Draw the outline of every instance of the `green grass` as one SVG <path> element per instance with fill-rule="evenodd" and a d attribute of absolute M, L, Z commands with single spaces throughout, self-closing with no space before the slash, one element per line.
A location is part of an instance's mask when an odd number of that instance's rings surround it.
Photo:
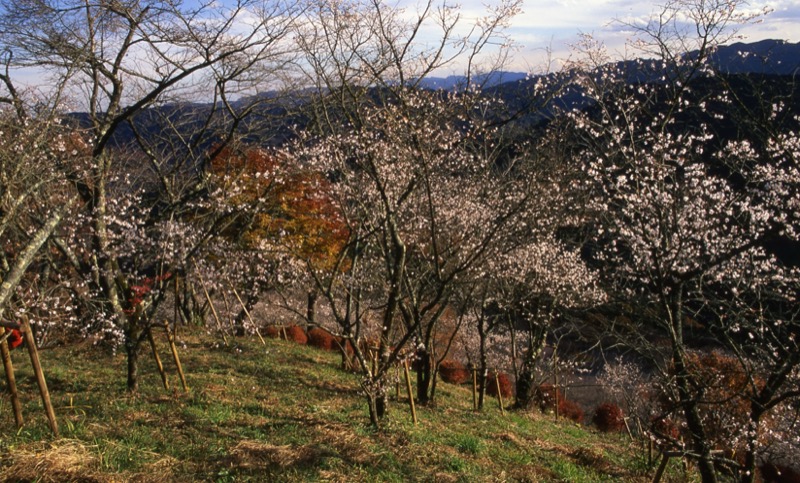
<path fill-rule="evenodd" d="M 7 395 L 0 398 L 0 479 L 23 481 L 410 481 L 649 481 L 655 469 L 643 461 L 641 448 L 620 435 L 604 435 L 571 423 L 558 422 L 537 413 L 501 412 L 491 399 L 483 412 L 474 413 L 469 388 L 440 383 L 435 404 L 418 408 L 419 424 L 412 424 L 405 396 L 391 392 L 392 406 L 380 431 L 369 426 L 366 402 L 359 393 L 359 376 L 339 370 L 339 355 L 270 339 L 265 347 L 256 340 L 235 339 L 235 348 L 214 348 L 215 341 L 208 336 L 192 334 L 181 337 L 186 346 L 180 353 L 191 391 L 184 394 L 165 344 L 161 342 L 161 357 L 170 375 L 171 390 L 163 389 L 149 350 L 141 352 L 140 392 L 132 396 L 125 390 L 125 357 L 91 349 L 56 348 L 40 352 L 61 432 L 61 439 L 54 439 L 48 428 L 27 356 L 22 350 L 12 353 L 26 420 L 24 428 L 17 430 Z M 676 466 L 667 477 L 679 481 L 685 477 Z"/>

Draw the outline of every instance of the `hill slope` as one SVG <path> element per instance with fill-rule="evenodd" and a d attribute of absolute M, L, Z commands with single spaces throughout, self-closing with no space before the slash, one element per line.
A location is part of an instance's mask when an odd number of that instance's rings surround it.
<path fill-rule="evenodd" d="M 646 453 L 622 435 L 607 435 L 536 413 L 507 412 L 501 415 L 495 400 L 481 413 L 473 412 L 470 390 L 442 383 L 436 407 L 419 408 L 419 424 L 412 425 L 404 396 L 394 400 L 384 429 L 376 432 L 369 426 L 364 399 L 358 395 L 358 376 L 339 370 L 339 355 L 272 339 L 264 347 L 256 340 L 237 339 L 234 347 L 222 347 L 208 335 L 189 335 L 181 352 L 191 391 L 188 395 L 181 390 L 171 361 L 164 362 L 176 388 L 165 391 L 150 357 L 144 361 L 140 395 L 131 398 L 124 390 L 124 360 L 121 356 L 99 355 L 97 349 L 57 348 L 41 353 L 63 439 L 54 440 L 49 434 L 26 353 L 13 352 L 19 388 L 24 399 L 25 427 L 17 432 L 7 397 L 0 402 L 0 480 L 5 481 L 326 481 L 609 481 L 649 481 L 654 469 L 646 463 Z M 162 360 L 168 356 L 165 344 L 161 341 Z"/>

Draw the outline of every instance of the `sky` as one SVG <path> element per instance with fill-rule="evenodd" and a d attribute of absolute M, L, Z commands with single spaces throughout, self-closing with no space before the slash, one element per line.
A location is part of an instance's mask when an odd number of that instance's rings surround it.
<path fill-rule="evenodd" d="M 564 60 L 570 53 L 569 46 L 576 43 L 580 34 L 589 34 L 602 41 L 611 53 L 620 56 L 625 55 L 625 44 L 633 32 L 614 20 L 633 21 L 643 21 L 651 17 L 667 0 L 651 2 L 632 0 L 526 0 L 523 6 L 523 12 L 515 18 L 507 32 L 517 45 L 517 49 L 507 70 L 540 73 L 547 68 L 548 49 L 552 52 L 551 59 Z M 780 39 L 792 42 L 800 42 L 800 0 L 751 0 L 743 7 L 752 13 L 768 9 L 770 13 L 762 17 L 758 23 L 742 26 L 739 31 L 747 43 L 765 39 Z M 462 7 L 476 17 L 483 6 L 481 0 L 463 0 Z M 552 64 L 551 69 L 559 66 Z"/>
<path fill-rule="evenodd" d="M 514 18 L 505 32 L 516 46 L 502 70 L 537 74 L 559 70 L 571 54 L 570 46 L 577 43 L 581 34 L 588 34 L 603 42 L 612 58 L 641 57 L 638 53 L 626 49 L 626 42 L 631 39 L 633 31 L 623 23 L 640 24 L 653 16 L 665 2 L 697 3 L 702 2 L 734 2 L 749 12 L 770 11 L 759 22 L 742 26 L 739 31 L 743 41 L 750 42 L 766 39 L 780 39 L 791 42 L 800 42 L 800 0 L 659 0 L 653 1 L 629 0 L 523 0 L 522 11 Z M 503 0 L 432 0 L 434 4 L 460 2 L 461 28 L 465 30 L 486 12 L 486 5 L 492 6 Z M 41 87 L 49 83 L 41 72 L 27 70 L 16 73 L 18 85 Z M 415 11 L 428 0 L 383 0 L 389 5 L 403 7 L 411 19 Z M 436 76 L 464 73 L 464 66 L 455 62 L 436 72 Z M 441 30 L 434 29 L 432 40 L 434 45 L 441 34 Z"/>

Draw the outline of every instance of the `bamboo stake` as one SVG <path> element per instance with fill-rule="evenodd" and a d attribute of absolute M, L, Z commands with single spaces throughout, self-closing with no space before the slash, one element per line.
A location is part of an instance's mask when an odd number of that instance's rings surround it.
<path fill-rule="evenodd" d="M 248 318 L 254 329 L 259 339 L 264 346 L 266 343 L 262 336 L 249 311 L 246 307 L 238 293 L 235 288 L 231 284 L 231 288 L 234 294 L 241 305 L 243 310 Z"/>
<path fill-rule="evenodd" d="M 187 394 L 189 391 L 189 389 L 182 366 L 174 340 L 170 331 L 168 321 L 164 320 L 164 326 L 170 346 L 171 350 L 181 381 L 184 390 Z"/>
<path fill-rule="evenodd" d="M 412 418 L 414 424 L 418 423 L 414 400 L 412 392 L 412 388 L 409 370 L 408 360 L 406 358 L 404 361 L 404 367 L 405 377 L 410 408 L 411 408 Z"/>
<path fill-rule="evenodd" d="M 236 330 L 233 318 L 230 309 L 225 291 L 221 290 L 223 301 L 225 306 L 225 310 L 228 315 L 228 319 L 232 334 L 236 335 Z"/>
<path fill-rule="evenodd" d="M 199 277 L 201 284 L 202 289 L 212 311 L 214 317 L 217 324 L 218 329 L 222 335 L 224 344 L 228 347 L 228 342 L 219 317 L 210 296 L 205 284 L 204 279 L 195 261 L 192 260 Z"/>
<path fill-rule="evenodd" d="M 4 339 L 0 344 L 0 352 L 2 356 L 10 396 L 16 424 L 18 428 L 22 427 L 24 423 L 23 415 L 16 384 L 12 361 L 10 356 L 10 352 L 7 340 Z M 10 335 L 10 330 L 0 326 L 0 336 L 3 336 L 7 331 Z"/>
<path fill-rule="evenodd" d="M 165 390 L 169 390 L 169 385 L 168 378 L 157 350 L 157 346 L 150 327 L 148 327 L 147 332 L 148 339 L 150 344 L 157 367 L 163 383 Z"/>
<path fill-rule="evenodd" d="M 497 391 L 497 396 L 499 405 L 501 412 L 502 415 L 505 416 L 504 406 L 501 392 L 501 388 L 499 380 L 499 374 L 495 372 L 495 379 Z"/>
<path fill-rule="evenodd" d="M 395 364 L 395 377 L 396 385 L 395 383 L 396 389 L 396 400 L 398 400 L 399 402 L 400 396 L 400 387 L 399 370 L 399 366 Z"/>
<path fill-rule="evenodd" d="M 173 336 L 177 337 L 178 325 L 181 317 L 179 307 L 179 278 L 177 273 L 174 278 L 174 297 L 173 332 Z"/>
<path fill-rule="evenodd" d="M 55 436 L 59 438 L 59 432 L 53 407 L 51 403 L 50 397 L 39 358 L 35 340 L 29 323 L 27 318 L 23 318 L 20 331 L 22 332 L 25 339 L 32 365 L 36 376 L 42 399 L 43 404 L 45 408 L 50 428 Z"/>

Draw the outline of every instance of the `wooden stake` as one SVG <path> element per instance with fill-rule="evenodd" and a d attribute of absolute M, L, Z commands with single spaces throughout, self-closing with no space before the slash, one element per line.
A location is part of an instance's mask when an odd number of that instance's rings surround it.
<path fill-rule="evenodd" d="M 174 340 L 170 331 L 168 321 L 164 320 L 164 326 L 170 346 L 171 350 L 181 381 L 184 390 L 187 394 L 189 391 L 188 385 L 187 383 L 184 372 L 182 367 Z"/>
<path fill-rule="evenodd" d="M 267 345 L 265 341 L 261 335 L 259 330 L 257 326 L 251 316 L 250 312 L 249 312 L 235 288 L 231 284 L 231 288 L 234 294 L 241 305 L 243 310 L 248 318 L 248 319 L 254 328 L 257 335 L 263 345 Z"/>
<path fill-rule="evenodd" d="M 666 469 L 670 456 L 666 451 L 663 455 L 662 460 L 655 474 L 653 479 L 653 483 L 659 483 L 661 480 L 663 474 Z"/>
<path fill-rule="evenodd" d="M 169 384 L 168 379 L 158 352 L 155 340 L 152 334 L 151 327 L 148 327 L 147 332 L 148 339 L 151 346 L 152 352 L 160 375 L 165 389 L 169 391 Z"/>
<path fill-rule="evenodd" d="M 12 407 L 14 412 L 15 421 L 18 428 L 22 427 L 24 423 L 23 415 L 16 384 L 12 361 L 10 356 L 10 352 L 7 340 L 3 340 L 0 344 L 0 351 L 3 360 L 8 388 L 12 403 Z M 10 335 L 10 330 L 0 326 L 0 336 L 2 336 L 8 331 Z"/>
<path fill-rule="evenodd" d="M 212 311 L 214 317 L 217 324 L 218 329 L 222 335 L 224 344 L 228 347 L 228 342 L 220 320 L 214 305 L 211 299 L 203 278 L 197 265 L 193 259 L 193 263 L 198 274 L 204 294 L 207 300 Z"/>
<path fill-rule="evenodd" d="M 179 306 L 179 278 L 177 273 L 174 278 L 174 298 L 173 331 L 173 336 L 177 337 L 178 324 L 181 318 Z"/>
<path fill-rule="evenodd" d="M 414 424 L 417 424 L 417 417 L 413 395 L 408 362 L 408 359 L 404 359 L 404 367 L 405 377 L 410 408 L 411 408 L 412 418 Z"/>
<path fill-rule="evenodd" d="M 27 319 L 23 318 L 20 330 L 24 336 L 33 368 L 36 376 L 42 399 L 43 404 L 45 408 L 50 428 L 55 436 L 59 438 L 59 433 L 53 406 L 52 406 L 49 393 L 39 359 L 35 340 L 29 323 Z"/>
<path fill-rule="evenodd" d="M 501 388 L 499 380 L 499 374 L 495 372 L 495 379 L 497 391 L 497 396 L 500 409 L 503 416 L 505 415 L 504 407 L 503 402 L 501 391 Z"/>
<path fill-rule="evenodd" d="M 227 299 L 227 297 L 224 290 L 221 290 L 221 292 L 223 300 L 225 306 L 225 310 L 228 315 L 228 317 L 229 325 L 231 329 L 231 333 L 235 335 L 236 334 L 236 330 L 234 322 Z"/>

